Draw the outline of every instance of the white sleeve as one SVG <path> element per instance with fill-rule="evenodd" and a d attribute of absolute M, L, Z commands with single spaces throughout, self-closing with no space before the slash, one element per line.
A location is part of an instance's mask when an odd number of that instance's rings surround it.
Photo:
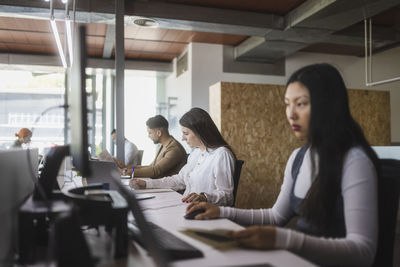
<path fill-rule="evenodd" d="M 233 178 L 234 168 L 235 162 L 233 154 L 227 149 L 223 149 L 221 155 L 219 155 L 218 160 L 214 162 L 212 177 L 214 183 L 215 189 L 212 193 L 205 193 L 208 202 L 219 205 L 233 205 L 233 186 L 234 188 Z"/>
<path fill-rule="evenodd" d="M 373 263 L 376 250 L 378 222 L 377 199 L 377 184 L 376 171 L 373 164 L 362 151 L 361 157 L 359 152 L 357 157 L 349 156 L 345 162 L 343 169 L 342 188 L 346 234 L 345 238 L 332 238 L 316 237 L 304 234 L 297 231 L 280 228 L 277 228 L 276 243 L 276 247 L 290 250 L 320 265 L 341 265 L 368 266 Z M 353 155 L 352 151 L 348 152 Z"/>
<path fill-rule="evenodd" d="M 283 183 L 278 198 L 274 205 L 271 209 L 258 209 L 254 210 L 238 209 L 227 207 L 220 207 L 220 217 L 228 218 L 240 224 L 246 225 L 259 224 L 264 225 L 262 224 L 284 225 L 293 217 L 293 213 L 290 207 L 290 196 L 293 184 L 293 179 L 291 173 L 292 165 L 295 157 L 299 149 L 296 149 L 289 158 L 285 170 Z"/>
<path fill-rule="evenodd" d="M 180 176 L 180 172 L 179 174 L 158 179 L 152 179 L 146 180 L 146 188 L 169 188 L 175 190 L 181 190 L 185 189 L 185 184 L 183 179 L 184 178 Z"/>
<path fill-rule="evenodd" d="M 189 154 L 188 163 L 184 165 L 178 174 L 173 175 L 158 179 L 150 179 L 146 181 L 146 188 L 169 188 L 175 190 L 182 190 L 186 188 L 186 185 L 184 179 L 185 175 L 187 175 L 188 170 L 189 160 L 191 160 L 191 156 Z"/>

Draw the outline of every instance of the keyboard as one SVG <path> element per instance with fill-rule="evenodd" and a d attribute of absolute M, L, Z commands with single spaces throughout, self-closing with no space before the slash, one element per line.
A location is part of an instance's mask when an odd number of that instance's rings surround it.
<path fill-rule="evenodd" d="M 147 221 L 148 226 L 151 230 L 155 237 L 158 241 L 161 248 L 165 251 L 167 255 L 170 260 L 177 260 L 203 257 L 203 253 L 199 250 L 186 242 L 180 239 L 171 233 L 155 224 Z M 135 224 L 128 222 L 128 230 L 131 237 L 143 247 L 146 249 L 146 245 L 139 230 Z"/>

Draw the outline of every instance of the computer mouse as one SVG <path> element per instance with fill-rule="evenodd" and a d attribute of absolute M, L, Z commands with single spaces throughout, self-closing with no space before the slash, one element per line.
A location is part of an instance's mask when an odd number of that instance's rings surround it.
<path fill-rule="evenodd" d="M 189 220 L 193 220 L 197 214 L 203 213 L 206 211 L 203 209 L 199 209 L 197 210 L 196 210 L 188 214 L 184 215 L 184 218 Z"/>

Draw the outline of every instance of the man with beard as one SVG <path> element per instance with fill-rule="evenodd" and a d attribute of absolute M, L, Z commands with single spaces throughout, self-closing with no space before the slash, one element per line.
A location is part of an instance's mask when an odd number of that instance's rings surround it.
<path fill-rule="evenodd" d="M 157 115 L 154 117 L 149 118 L 146 122 L 148 134 L 149 138 L 156 144 L 161 144 L 154 160 L 149 166 L 134 166 L 134 177 L 161 178 L 161 177 L 170 176 L 178 173 L 182 167 L 186 164 L 187 156 L 186 152 L 182 145 L 172 136 L 169 134 L 168 127 L 169 125 L 167 120 L 162 115 Z M 132 168 L 128 168 L 126 173 L 132 173 Z"/>

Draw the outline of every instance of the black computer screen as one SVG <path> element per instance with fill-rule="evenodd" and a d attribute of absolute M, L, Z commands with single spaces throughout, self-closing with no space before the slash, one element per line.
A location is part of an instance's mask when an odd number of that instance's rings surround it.
<path fill-rule="evenodd" d="M 70 126 L 71 134 L 70 151 L 72 158 L 73 166 L 84 176 L 90 176 L 88 144 L 88 130 L 87 107 L 86 80 L 86 65 L 87 61 L 85 35 L 86 31 L 85 26 L 79 26 L 74 36 L 73 62 L 71 70 L 70 91 L 69 102 Z"/>

